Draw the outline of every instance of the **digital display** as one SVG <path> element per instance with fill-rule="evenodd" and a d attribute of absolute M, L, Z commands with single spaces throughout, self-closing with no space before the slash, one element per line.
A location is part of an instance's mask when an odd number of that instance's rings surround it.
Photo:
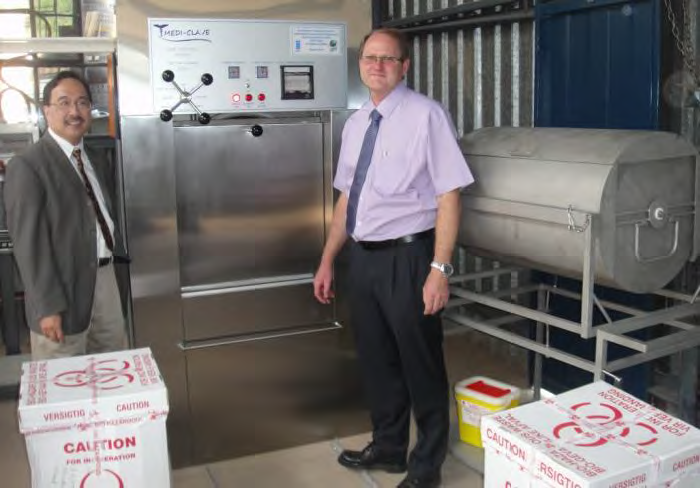
<path fill-rule="evenodd" d="M 259 79 L 267 79 L 268 77 L 268 66 L 257 66 L 256 69 L 256 77 Z"/>
<path fill-rule="evenodd" d="M 229 66 L 228 69 L 228 78 L 231 79 L 239 79 L 240 77 L 240 67 L 238 66 Z"/>

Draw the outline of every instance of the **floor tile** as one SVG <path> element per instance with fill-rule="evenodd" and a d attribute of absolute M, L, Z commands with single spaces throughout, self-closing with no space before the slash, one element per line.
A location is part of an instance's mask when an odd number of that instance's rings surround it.
<path fill-rule="evenodd" d="M 17 418 L 17 400 L 0 400 L 0 444 L 0 473 L 2 473 L 2 486 L 17 488 L 28 487 L 31 485 L 30 469 L 28 462 L 25 444 L 23 435 L 19 432 L 19 428 Z"/>
<path fill-rule="evenodd" d="M 405 475 L 401 474 L 390 474 L 378 471 L 358 471 L 345 468 L 337 464 L 337 456 L 342 448 L 360 449 L 364 447 L 371 437 L 369 433 L 342 439 L 317 443 L 290 449 L 216 463 L 208 466 L 216 487 L 251 487 L 270 488 L 282 486 L 286 488 L 395 488 Z M 483 479 L 481 474 L 467 466 L 450 453 L 443 467 L 443 488 L 483 488 Z"/>
<path fill-rule="evenodd" d="M 216 488 L 216 485 L 214 484 L 206 466 L 198 466 L 194 467 L 185 468 L 174 471 L 172 475 L 172 488 Z"/>

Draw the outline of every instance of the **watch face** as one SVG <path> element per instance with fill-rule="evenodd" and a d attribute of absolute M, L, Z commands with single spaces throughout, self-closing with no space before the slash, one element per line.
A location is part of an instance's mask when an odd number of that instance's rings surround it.
<path fill-rule="evenodd" d="M 449 277 L 454 273 L 454 269 L 452 265 L 449 263 L 441 263 L 434 261 L 432 262 L 431 263 L 431 267 L 438 269 L 444 276 Z"/>

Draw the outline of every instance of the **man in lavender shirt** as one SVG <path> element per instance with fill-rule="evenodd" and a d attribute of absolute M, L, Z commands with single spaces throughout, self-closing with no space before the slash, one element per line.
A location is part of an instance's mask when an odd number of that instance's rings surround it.
<path fill-rule="evenodd" d="M 408 42 L 403 33 L 392 29 L 380 29 L 369 34 L 361 44 L 359 66 L 362 80 L 369 89 L 371 99 L 349 118 L 344 128 L 341 151 L 334 185 L 341 193 L 335 207 L 330 233 L 314 281 L 314 294 L 321 303 L 329 303 L 332 297 L 332 263 L 350 234 L 350 301 L 358 354 L 373 425 L 373 441 L 361 451 L 344 450 L 337 461 L 345 467 L 359 469 L 378 469 L 397 473 L 409 471 L 398 488 L 434 488 L 441 483 L 440 469 L 447 453 L 449 425 L 449 390 L 442 349 L 443 332 L 439 314 L 449 298 L 448 278 L 452 272 L 451 259 L 458 229 L 460 213 L 459 190 L 474 181 L 456 141 L 456 133 L 448 115 L 440 104 L 407 88 L 402 82 L 410 66 Z M 362 147 L 375 110 L 381 115 L 369 167 L 357 201 L 352 201 L 351 192 Z M 407 461 L 411 411 L 416 421 L 418 433 L 417 442 Z M 345 229 L 354 220 L 353 230 Z"/>

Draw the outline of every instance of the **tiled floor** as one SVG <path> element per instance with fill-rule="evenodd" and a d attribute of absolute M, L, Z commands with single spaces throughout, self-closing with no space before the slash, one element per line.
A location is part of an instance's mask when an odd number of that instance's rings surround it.
<path fill-rule="evenodd" d="M 369 433 L 353 437 L 317 443 L 294 448 L 205 465 L 180 469 L 173 472 L 173 488 L 227 488 L 231 487 L 260 488 L 276 487 L 297 488 L 331 487 L 336 488 L 395 487 L 403 476 L 377 472 L 358 472 L 345 469 L 335 462 L 341 448 L 363 448 L 369 439 Z M 16 400 L 0 400 L 0 471 L 2 475 L 0 486 L 11 488 L 22 488 L 32 486 L 23 437 L 18 430 L 16 415 Z M 462 458 L 450 454 L 443 468 L 443 488 L 481 488 L 483 484 L 481 474 L 467 466 Z"/>
<path fill-rule="evenodd" d="M 337 464 L 336 458 L 341 447 L 362 448 L 369 439 L 369 434 L 365 434 L 345 439 L 320 443 L 213 464 L 179 470 L 174 473 L 174 487 L 180 488 L 251 487 L 278 487 L 299 488 L 322 487 L 345 488 L 378 487 L 394 487 L 402 480 L 402 475 L 395 475 L 378 472 L 357 472 L 346 469 Z M 481 475 L 450 455 L 443 469 L 443 487 L 479 488 L 483 486 Z"/>
<path fill-rule="evenodd" d="M 369 440 L 369 433 L 353 437 L 329 441 L 211 464 L 180 469 L 173 472 L 173 488 L 224 488 L 235 487 L 266 488 L 271 487 L 302 488 L 331 487 L 336 488 L 395 487 L 403 476 L 378 472 L 352 471 L 344 468 L 336 462 L 338 451 L 344 448 L 362 449 Z M 31 477 L 22 435 L 18 432 L 16 416 L 16 401 L 0 401 L 0 469 L 3 487 L 22 488 L 31 486 Z M 479 488 L 483 486 L 482 476 L 451 453 L 443 467 L 443 488 Z"/>
<path fill-rule="evenodd" d="M 339 451 L 343 448 L 361 449 L 369 441 L 369 433 L 352 437 L 326 441 L 294 448 L 204 465 L 179 469 L 173 472 L 173 488 L 263 488 L 274 487 L 297 488 L 372 488 L 395 487 L 403 476 L 374 472 L 355 472 L 342 467 L 335 462 Z M 455 375 L 481 375 L 493 377 L 522 387 L 525 380 L 525 369 L 522 355 L 477 333 L 452 330 L 452 334 L 458 336 L 444 342 L 451 382 L 458 380 Z M 18 432 L 17 415 L 17 402 L 13 399 L 0 400 L 0 486 L 4 488 L 27 488 L 32 485 L 23 436 Z M 480 451 L 453 439 L 451 451 L 443 467 L 443 488 L 482 488 L 483 482 L 479 469 L 483 462 Z"/>

